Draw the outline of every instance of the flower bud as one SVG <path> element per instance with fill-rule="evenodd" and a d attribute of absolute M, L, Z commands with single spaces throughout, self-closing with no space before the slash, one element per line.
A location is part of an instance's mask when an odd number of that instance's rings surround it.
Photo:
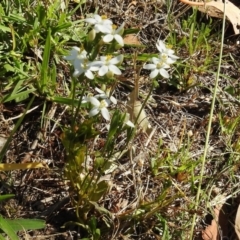
<path fill-rule="evenodd" d="M 111 71 L 108 71 L 106 75 L 108 78 L 112 78 L 114 75 L 115 74 Z"/>
<path fill-rule="evenodd" d="M 93 41 L 95 39 L 96 35 L 96 31 L 93 29 L 88 33 L 88 37 L 89 41 Z"/>

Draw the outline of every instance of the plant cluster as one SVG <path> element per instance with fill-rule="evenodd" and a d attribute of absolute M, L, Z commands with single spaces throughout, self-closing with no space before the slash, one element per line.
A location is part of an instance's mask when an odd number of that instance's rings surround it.
<path fill-rule="evenodd" d="M 124 154 L 130 150 L 130 146 L 131 140 L 138 126 L 137 121 L 133 122 L 130 118 L 131 112 L 121 112 L 118 100 L 113 96 L 118 80 L 114 77 L 122 73 L 124 56 L 118 53 L 120 48 L 124 46 L 123 36 L 127 33 L 124 30 L 124 23 L 118 28 L 105 16 L 100 16 L 96 14 L 92 17 L 86 18 L 85 22 L 90 25 L 88 34 L 86 38 L 79 47 L 73 46 L 69 53 L 64 59 L 69 61 L 73 68 L 73 77 L 71 81 L 74 86 L 73 89 L 78 89 L 78 93 L 73 92 L 73 101 L 78 96 L 79 101 L 77 106 L 72 108 L 73 117 L 72 126 L 64 131 L 62 138 L 67 154 L 65 170 L 65 177 L 70 183 L 70 192 L 72 196 L 72 201 L 76 208 L 79 224 L 86 229 L 94 236 L 100 234 L 100 229 L 91 229 L 89 222 L 95 221 L 95 215 L 91 214 L 94 210 L 105 214 L 107 210 L 100 207 L 97 203 L 106 193 L 109 187 L 106 181 L 103 180 L 105 175 L 111 174 L 114 170 L 117 164 L 117 160 Z M 158 40 L 156 45 L 159 52 L 158 57 L 150 57 L 150 63 L 144 63 L 143 68 L 151 71 L 150 78 L 155 79 L 161 76 L 165 78 L 169 77 L 167 70 L 179 58 L 174 55 L 174 51 L 166 46 L 163 41 Z M 101 149 L 95 149 L 88 147 L 98 135 L 104 133 L 106 136 L 106 141 Z M 121 148 L 117 147 L 117 139 L 125 137 L 125 142 Z M 136 115 L 141 114 L 142 108 L 137 111 Z M 96 95 L 92 91 L 92 86 L 99 86 L 94 88 Z M 100 124 L 106 125 L 99 131 Z M 107 125 L 102 122 L 107 120 Z M 112 111 L 108 110 L 112 105 Z M 108 227 L 111 222 L 107 223 Z M 79 120 L 79 112 L 81 116 Z"/>

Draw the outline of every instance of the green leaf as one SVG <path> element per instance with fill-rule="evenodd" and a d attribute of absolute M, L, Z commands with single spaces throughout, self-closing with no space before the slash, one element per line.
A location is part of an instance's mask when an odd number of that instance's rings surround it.
<path fill-rule="evenodd" d="M 65 29 L 69 29 L 72 25 L 70 22 L 68 23 L 64 23 L 53 28 L 52 31 L 53 34 L 60 31 Z"/>
<path fill-rule="evenodd" d="M 11 240 L 18 240 L 18 236 L 15 234 L 12 224 L 8 221 L 0 216 L 0 229 L 4 230 L 2 231 L 4 232 L 9 236 Z"/>
<path fill-rule="evenodd" d="M 146 54 L 141 54 L 137 55 L 136 61 L 137 60 L 146 62 L 147 61 L 153 57 L 158 57 L 158 54 L 152 54 L 144 53 Z M 125 57 L 123 58 L 132 59 L 132 55 L 128 54 L 127 54 L 123 56 Z"/>
<path fill-rule="evenodd" d="M 9 64 L 4 64 L 4 66 L 3 66 L 7 73 L 8 72 L 15 72 L 15 68 L 13 67 Z"/>
<path fill-rule="evenodd" d="M 52 96 L 54 97 L 49 97 L 47 98 L 48 100 L 56 103 L 65 104 L 70 106 L 75 105 L 73 106 L 77 107 L 79 103 L 79 100 L 72 101 L 74 100 L 71 98 L 62 97 L 58 96 Z"/>
<path fill-rule="evenodd" d="M 14 232 L 16 232 L 22 230 L 26 230 L 24 231 L 30 230 L 43 229 L 45 226 L 46 225 L 44 220 L 36 219 L 13 219 L 15 220 L 8 219 L 4 219 L 4 221 L 10 225 Z"/>
<path fill-rule="evenodd" d="M 96 202 L 105 194 L 109 187 L 108 183 L 106 181 L 102 181 L 98 183 L 97 184 L 97 185 L 95 189 L 94 188 L 94 192 L 92 192 L 90 197 L 88 198 L 92 201 L 91 202 L 99 212 L 106 212 L 107 210 L 107 209 L 100 207 L 97 203 L 93 204 L 93 202 Z"/>
<path fill-rule="evenodd" d="M 125 29 L 124 32 L 124 36 L 130 34 L 134 34 L 139 32 L 141 30 L 139 29 L 135 28 L 137 29 Z"/>
<path fill-rule="evenodd" d="M 13 95 L 12 94 L 5 96 L 1 102 L 5 103 L 10 101 L 15 100 L 17 102 L 27 99 L 29 97 L 29 93 L 31 93 L 35 91 L 37 89 L 32 88 L 34 89 L 30 89 Z"/>
<path fill-rule="evenodd" d="M 4 32 L 11 32 L 11 29 L 8 27 L 1 25 L 0 26 L 0 30 L 2 30 Z"/>
<path fill-rule="evenodd" d="M 48 32 L 48 33 L 44 49 L 43 60 L 41 67 L 41 73 L 40 84 L 40 88 L 42 93 L 45 93 L 47 89 L 48 74 L 49 64 L 50 55 L 51 45 L 51 30 L 49 27 Z"/>
<path fill-rule="evenodd" d="M 7 194 L 5 195 L 0 195 L 0 202 L 4 201 L 5 200 L 11 199 L 12 198 L 16 195 L 12 194 Z"/>
<path fill-rule="evenodd" d="M 0 234 L 0 240 L 5 240 L 7 239 Z"/>

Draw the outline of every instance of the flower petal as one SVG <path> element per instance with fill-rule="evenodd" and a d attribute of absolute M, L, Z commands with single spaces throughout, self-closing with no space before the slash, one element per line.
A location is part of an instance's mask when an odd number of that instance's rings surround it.
<path fill-rule="evenodd" d="M 162 61 L 161 59 L 154 57 L 152 57 L 152 62 L 155 64 L 157 64 Z"/>
<path fill-rule="evenodd" d="M 102 90 L 96 87 L 95 86 L 95 91 L 99 92 L 98 93 L 104 94 L 106 93 Z"/>
<path fill-rule="evenodd" d="M 90 79 L 94 79 L 94 77 L 93 73 L 89 70 L 88 69 L 85 73 L 85 76 Z"/>
<path fill-rule="evenodd" d="M 101 111 L 102 116 L 106 119 L 105 120 L 109 121 L 110 120 L 110 116 L 109 112 L 107 108 L 102 108 Z"/>
<path fill-rule="evenodd" d="M 111 96 L 110 99 L 113 104 L 117 104 L 117 101 L 115 97 Z"/>
<path fill-rule="evenodd" d="M 132 128 L 134 128 L 136 126 L 129 120 L 125 122 L 126 125 Z"/>
<path fill-rule="evenodd" d="M 109 64 L 114 64 L 114 65 L 118 63 L 123 60 L 123 56 L 122 55 L 118 55 L 120 56 L 117 56 L 113 58 L 109 61 L 111 63 Z"/>
<path fill-rule="evenodd" d="M 90 24 L 96 24 L 97 20 L 96 22 L 96 19 L 90 18 L 86 18 L 84 21 Z"/>
<path fill-rule="evenodd" d="M 106 25 L 98 24 L 95 25 L 95 30 L 97 30 L 97 32 L 101 32 L 106 34 L 111 33 L 111 29 L 110 26 Z"/>
<path fill-rule="evenodd" d="M 165 78 L 169 78 L 169 76 L 168 72 L 164 69 L 163 68 L 159 70 L 160 74 Z"/>
<path fill-rule="evenodd" d="M 96 14 L 94 14 L 94 18 L 97 22 L 101 22 L 102 21 L 102 17 L 100 15 Z"/>
<path fill-rule="evenodd" d="M 98 107 L 95 107 L 91 109 L 89 113 L 90 118 L 91 117 L 97 115 L 100 111 Z"/>
<path fill-rule="evenodd" d="M 155 70 L 151 71 L 150 76 L 151 79 L 156 77 L 158 75 L 159 71 L 157 69 L 153 69 Z"/>
<path fill-rule="evenodd" d="M 68 56 L 67 56 L 62 57 L 66 60 L 71 61 L 77 58 L 78 55 L 80 51 L 80 48 L 79 48 L 75 46 L 76 47 L 73 47 L 71 51 L 70 51 Z"/>
<path fill-rule="evenodd" d="M 119 28 L 114 32 L 117 34 L 122 35 L 124 31 L 125 22 L 123 22 Z"/>
<path fill-rule="evenodd" d="M 104 36 L 103 39 L 104 42 L 107 43 L 111 42 L 113 39 L 113 35 L 112 34 L 108 34 Z"/>
<path fill-rule="evenodd" d="M 115 34 L 114 37 L 116 41 L 117 41 L 119 45 L 124 46 L 124 42 L 122 36 L 121 36 L 117 34 Z"/>
<path fill-rule="evenodd" d="M 102 66 L 99 70 L 98 72 L 99 76 L 104 76 L 108 71 L 108 67 L 106 66 Z"/>
<path fill-rule="evenodd" d="M 96 98 L 94 97 L 90 97 L 89 100 L 91 103 L 93 105 L 97 107 L 101 106 L 100 105 L 100 101 Z"/>
<path fill-rule="evenodd" d="M 156 65 L 154 64 L 145 64 L 143 67 L 143 69 L 151 70 L 156 69 Z"/>
<path fill-rule="evenodd" d="M 117 75 L 121 75 L 121 73 L 120 69 L 116 66 L 114 65 L 110 65 L 109 68 L 110 71 Z"/>
<path fill-rule="evenodd" d="M 79 68 L 77 70 L 76 68 L 73 74 L 74 77 L 78 77 L 79 76 L 84 72 L 83 69 Z"/>

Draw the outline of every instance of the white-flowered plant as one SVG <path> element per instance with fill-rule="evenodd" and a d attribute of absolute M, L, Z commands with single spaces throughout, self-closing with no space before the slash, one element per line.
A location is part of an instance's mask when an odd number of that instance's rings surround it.
<path fill-rule="evenodd" d="M 124 22 L 120 27 L 116 29 L 116 26 L 114 25 L 112 25 L 112 29 L 111 32 L 106 34 L 103 38 L 103 40 L 105 43 L 109 43 L 110 42 L 114 39 L 116 40 L 119 45 L 124 46 L 124 41 L 122 37 L 122 35 L 124 31 Z"/>
<path fill-rule="evenodd" d="M 97 76 L 104 79 L 104 81 L 109 78 L 112 79 L 114 75 L 121 75 L 122 73 L 119 67 L 123 60 L 123 55 L 119 55 L 114 57 L 111 55 L 115 50 L 110 50 L 115 45 L 109 45 L 104 50 L 103 46 L 103 42 L 107 44 L 115 40 L 120 46 L 124 46 L 124 41 L 122 36 L 124 32 L 124 23 L 122 23 L 120 27 L 113 25 L 112 21 L 104 16 L 100 16 L 94 13 L 93 17 L 86 18 L 84 21 L 93 27 L 90 29 L 87 40 L 91 42 L 90 44 L 82 44 L 81 48 L 75 46 L 70 50 L 69 55 L 65 56 L 64 59 L 69 61 L 72 65 L 74 69 L 73 76 L 81 79 L 86 78 L 92 80 Z M 178 58 L 174 53 L 174 50 L 166 46 L 162 40 L 157 40 L 156 46 L 159 52 L 158 57 L 152 57 L 149 62 L 142 67 L 145 69 L 150 70 L 150 78 L 153 79 L 160 75 L 164 78 L 169 78 L 168 70 L 171 66 L 171 64 L 175 63 Z M 107 108 L 111 104 L 109 103 L 117 104 L 117 100 L 110 93 L 110 88 L 105 91 L 98 88 L 94 88 L 97 93 L 94 97 L 92 93 L 83 96 L 81 103 L 89 103 L 93 106 L 89 113 L 90 118 L 99 114 L 100 112 L 105 120 L 110 121 L 110 114 Z M 129 117 L 126 113 L 126 117 L 124 124 L 132 128 L 134 125 L 129 119 Z M 105 51 L 109 54 L 100 56 L 98 55 Z M 100 35 L 95 39 L 96 34 Z M 91 105 L 86 105 L 84 106 L 88 107 Z M 83 48 L 84 45 L 86 49 Z"/>
<path fill-rule="evenodd" d="M 100 111 L 104 119 L 108 121 L 110 120 L 110 116 L 109 112 L 107 108 L 109 105 L 109 101 L 106 100 L 108 99 L 104 99 L 100 101 L 95 97 L 90 97 L 90 102 L 93 106 L 94 107 L 90 110 L 89 115 L 91 117 L 92 117 L 100 113 Z"/>
<path fill-rule="evenodd" d="M 165 69 L 169 69 L 171 64 L 175 63 L 178 58 L 175 54 L 174 56 L 174 50 L 171 49 L 167 47 L 166 46 L 163 41 L 159 40 L 158 40 L 156 44 L 156 46 L 159 51 L 159 57 L 152 57 L 151 59 L 151 63 L 147 64 L 144 65 L 143 68 L 151 71 L 150 76 L 151 79 L 155 78 L 159 75 L 160 75 L 165 78 L 169 78 L 169 74 L 167 70 Z"/>
<path fill-rule="evenodd" d="M 76 77 L 77 77 L 84 73 L 85 76 L 89 79 L 94 79 L 94 75 L 93 72 L 95 72 L 99 70 L 99 67 L 95 65 L 87 59 L 83 59 L 77 58 L 74 61 L 73 65 L 74 67 L 74 71 L 73 76 Z"/>
<path fill-rule="evenodd" d="M 95 90 L 100 94 L 95 95 L 96 98 L 107 99 L 109 99 L 113 104 L 117 104 L 117 102 L 116 98 L 111 95 L 110 94 L 110 89 L 107 89 L 105 93 L 103 90 L 102 90 L 98 88 L 95 88 Z"/>
<path fill-rule="evenodd" d="M 96 33 L 100 33 L 99 32 L 106 34 L 111 32 L 112 30 L 112 24 L 113 24 L 111 20 L 107 19 L 106 16 L 100 16 L 97 14 L 96 14 L 91 18 L 86 18 L 85 21 L 86 22 L 92 25 L 93 25 L 93 29 L 94 29 Z"/>
<path fill-rule="evenodd" d="M 159 74 L 165 78 L 169 78 L 169 73 L 165 70 L 171 67 L 161 58 L 153 57 L 152 56 L 151 62 L 152 60 L 152 63 L 143 65 L 143 68 L 151 71 L 150 76 L 151 79 L 157 77 Z"/>
<path fill-rule="evenodd" d="M 116 75 L 121 75 L 121 71 L 116 65 L 122 62 L 123 60 L 123 55 L 120 55 L 113 58 L 111 57 L 113 56 L 109 55 L 107 56 L 102 56 L 100 57 L 100 61 L 96 61 L 95 64 L 99 67 L 99 71 L 98 72 L 99 76 L 103 76 L 107 74 L 111 77 L 115 74 Z"/>
<path fill-rule="evenodd" d="M 82 59 L 86 59 L 87 55 L 87 52 L 83 49 L 79 49 L 81 48 L 75 46 L 70 50 L 69 55 L 63 57 L 64 59 L 69 61 L 73 64 L 74 62 L 77 58 Z"/>
<path fill-rule="evenodd" d="M 85 76 L 89 79 L 94 79 L 94 74 L 91 72 L 98 71 L 99 69 L 99 67 L 98 67 L 94 64 L 88 60 L 87 56 L 87 52 L 83 49 L 81 49 L 77 47 L 73 47 L 72 49 L 67 56 L 64 56 L 64 59 L 70 61 L 72 64 L 74 68 L 74 72 L 72 76 L 77 77 L 84 73 Z"/>
<path fill-rule="evenodd" d="M 158 40 L 156 44 L 156 46 L 160 53 L 160 57 L 168 64 L 172 64 L 176 62 L 177 58 L 178 59 L 180 58 L 175 55 L 174 54 L 174 50 L 171 50 L 173 49 L 167 47 L 162 40 Z"/>
<path fill-rule="evenodd" d="M 113 167 L 113 159 L 119 159 L 123 152 L 124 148 L 128 150 L 128 145 L 132 140 L 135 133 L 135 124 L 141 127 L 143 131 L 148 130 L 149 121 L 146 121 L 146 115 L 143 110 L 144 106 L 137 100 L 135 96 L 139 89 L 134 89 L 131 98 L 132 107 L 128 107 L 126 113 L 123 113 L 118 105 L 119 101 L 113 96 L 114 89 L 123 78 L 114 79 L 114 75 L 122 75 L 120 64 L 123 62 L 123 55 L 118 55 L 118 50 L 120 46 L 124 46 L 124 42 L 123 35 L 132 32 L 127 30 L 124 33 L 124 22 L 118 29 L 108 18 L 94 14 L 93 17 L 86 18 L 84 21 L 89 24 L 88 35 L 81 41 L 81 47 L 74 46 L 64 58 L 65 60 L 69 61 L 73 68 L 73 78 L 71 82 L 71 95 L 72 99 L 67 98 L 66 103 L 72 103 L 72 111 L 73 116 L 70 128 L 67 128 L 62 135 L 63 143 L 66 150 L 66 164 L 64 173 L 70 184 L 70 192 L 76 191 L 74 195 L 74 203 L 76 195 L 78 207 L 76 206 L 78 219 L 83 219 L 92 203 L 106 194 L 108 189 L 108 185 L 99 180 L 102 176 L 112 172 L 115 168 L 115 162 Z M 150 78 L 153 79 L 160 75 L 164 78 L 169 78 L 168 71 L 172 64 L 178 59 L 173 50 L 166 46 L 163 41 L 158 40 L 156 46 L 159 52 L 157 57 L 151 57 L 149 62 L 142 67 L 150 71 Z M 140 66 L 139 61 L 146 58 L 144 55 L 134 58 L 135 62 L 131 65 Z M 97 140 L 100 134 L 100 139 L 106 136 L 106 141 L 102 141 L 99 145 Z M 120 138 L 124 137 L 125 144 L 116 144 Z M 101 192 L 95 196 L 96 190 L 100 188 Z M 111 112 L 109 110 L 110 105 L 114 106 Z M 155 85 L 153 81 L 151 90 Z M 105 124 L 100 120 L 105 120 Z M 87 160 L 91 157 L 90 162 Z M 92 148 L 89 144 L 93 144 Z M 96 171 L 92 168 L 96 167 Z"/>
<path fill-rule="evenodd" d="M 92 93 L 88 93 L 87 96 L 83 96 L 81 102 L 83 104 L 89 103 L 90 102 L 90 98 L 94 96 L 93 95 Z"/>

